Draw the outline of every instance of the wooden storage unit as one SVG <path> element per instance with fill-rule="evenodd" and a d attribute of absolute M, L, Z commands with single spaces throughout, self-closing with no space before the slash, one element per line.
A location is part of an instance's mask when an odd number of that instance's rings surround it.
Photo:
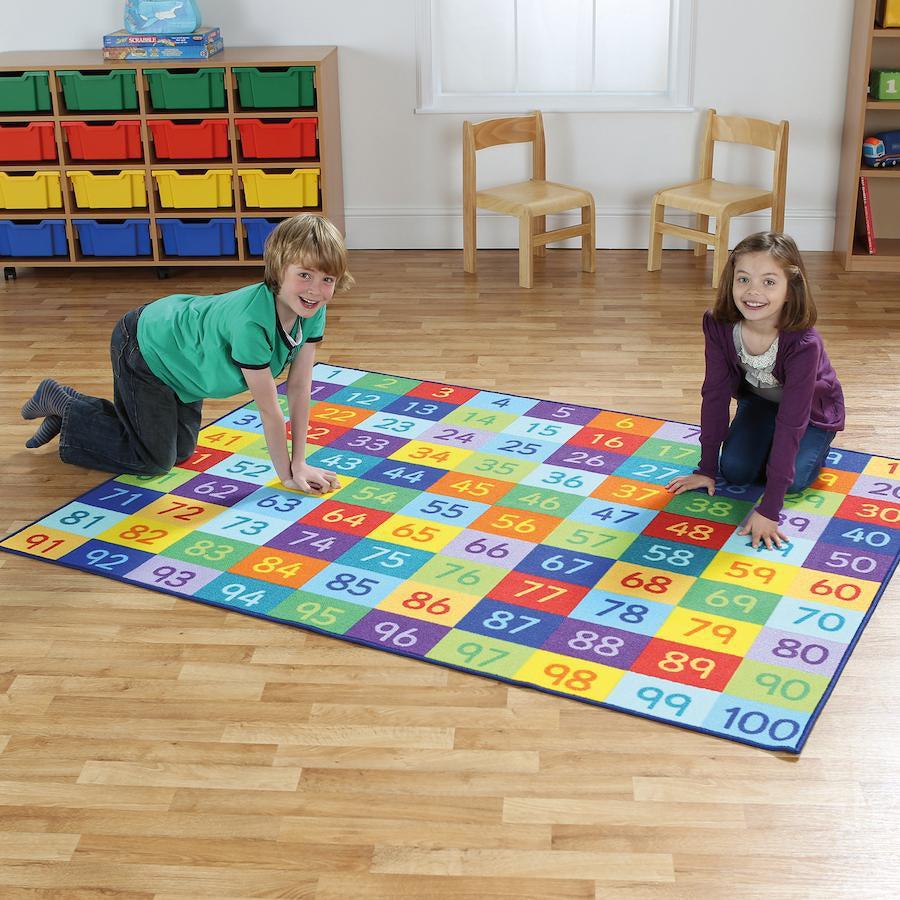
<path fill-rule="evenodd" d="M 64 255 L 0 256 L 6 274 L 13 275 L 15 266 L 244 265 L 261 262 L 259 239 L 248 241 L 248 229 L 258 236 L 257 220 L 276 221 L 305 211 L 325 215 L 343 232 L 344 218 L 337 57 L 336 46 L 305 47 L 231 48 L 208 60 L 184 59 L 103 61 L 99 51 L 0 52 L 0 95 L 5 93 L 14 109 L 6 110 L 0 96 L 0 127 L 11 126 L 5 134 L 6 146 L 32 146 L 14 130 L 33 122 L 50 124 L 53 144 L 27 160 L 0 160 L 0 173 L 24 179 L 43 172 L 62 190 L 62 206 L 55 208 L 0 208 L 0 223 L 9 221 L 16 237 L 21 234 L 27 247 L 31 227 L 43 221 L 64 222 L 66 243 Z M 198 177 L 211 170 L 229 172 L 231 199 L 227 206 L 175 208 L 163 205 L 157 173 L 174 172 Z M 302 157 L 247 156 L 239 122 L 289 125 L 300 118 L 306 123 Z M 100 207 L 78 207 L 71 172 L 79 184 L 114 183 L 110 176 L 131 172 L 140 175 L 147 206 L 106 208 L 101 194 Z M 79 233 L 100 237 L 101 254 L 106 234 L 114 235 L 126 219 L 139 232 L 136 222 L 147 222 L 151 243 L 151 255 L 90 255 L 82 252 Z M 135 124 L 123 128 L 140 130 L 140 147 L 111 159 L 82 159 L 83 147 L 71 144 L 73 137 L 101 138 L 117 122 Z M 304 191 L 290 194 L 300 205 L 256 205 L 260 200 L 246 194 L 246 185 L 262 186 L 260 169 L 271 183 L 289 182 L 293 171 L 303 172 Z M 106 82 L 129 84 L 134 77 L 138 107 L 115 110 L 71 109 L 63 85 L 80 105 L 86 86 L 88 107 L 107 95 Z M 191 247 L 197 230 L 189 225 L 206 223 L 227 256 L 167 254 L 165 246 Z M 196 87 L 193 71 L 224 80 L 224 105 L 215 84 Z M 215 156 L 196 158 L 205 136 L 215 129 Z M 53 226 L 54 243 L 46 248 L 59 255 L 59 224 Z M 186 224 L 167 227 L 168 241 L 164 243 L 161 223 L 174 219 Z M 156 108 L 152 97 L 174 98 L 169 108 Z M 297 105 L 283 99 L 297 81 Z M 154 134 L 163 136 L 167 146 L 158 154 Z M 87 230 L 73 227 L 78 220 L 97 222 Z M 228 230 L 234 221 L 235 239 L 232 253 Z M 46 105 L 44 82 L 49 84 L 50 109 Z M 172 77 L 149 74 L 159 70 L 172 71 Z M 190 149 L 176 152 L 186 136 Z M 114 238 L 115 253 L 121 253 L 121 240 Z M 254 105 L 269 97 L 272 107 Z M 222 145 L 220 121 L 228 137 Z M 27 110 L 20 105 L 33 102 L 37 108 Z M 19 186 L 6 182 L 7 194 Z M 39 229 L 35 238 L 51 231 Z M 101 73 L 120 73 L 105 79 Z"/>
<path fill-rule="evenodd" d="M 871 68 L 900 68 L 900 28 L 880 28 L 875 25 L 876 0 L 856 0 L 852 33 L 833 248 L 847 271 L 900 272 L 900 168 L 871 168 L 861 163 L 863 139 L 876 133 L 900 129 L 900 101 L 870 100 L 867 93 Z M 869 254 L 865 242 L 856 235 L 856 224 L 860 176 L 867 176 L 877 247 L 876 255 Z"/>

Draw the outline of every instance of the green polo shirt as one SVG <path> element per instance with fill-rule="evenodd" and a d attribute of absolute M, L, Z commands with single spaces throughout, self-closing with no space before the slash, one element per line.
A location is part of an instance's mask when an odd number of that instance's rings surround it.
<path fill-rule="evenodd" d="M 278 319 L 273 293 L 263 282 L 222 294 L 210 296 L 172 295 L 153 302 L 144 308 L 139 318 L 137 334 L 140 350 L 151 371 L 174 390 L 182 402 L 189 403 L 209 398 L 225 398 L 248 390 L 240 368 L 256 369 L 269 368 L 274 378 L 278 376 L 304 343 L 322 341 L 326 317 L 324 305 L 313 317 L 302 321 L 299 317 L 288 335 Z"/>

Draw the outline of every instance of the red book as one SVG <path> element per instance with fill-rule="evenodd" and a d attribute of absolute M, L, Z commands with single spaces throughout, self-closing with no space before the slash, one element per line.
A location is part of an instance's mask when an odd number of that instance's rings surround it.
<path fill-rule="evenodd" d="M 856 232 L 870 255 L 876 254 L 876 242 L 867 176 L 859 176 L 859 194 L 856 213 Z"/>

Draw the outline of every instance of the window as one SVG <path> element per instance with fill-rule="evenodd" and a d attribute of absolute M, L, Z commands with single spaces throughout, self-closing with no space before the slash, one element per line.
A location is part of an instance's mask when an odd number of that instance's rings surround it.
<path fill-rule="evenodd" d="M 475 113 L 518 112 L 539 108 L 543 110 L 665 110 L 690 108 L 690 81 L 693 29 L 693 0 L 419 0 L 419 111 Z"/>

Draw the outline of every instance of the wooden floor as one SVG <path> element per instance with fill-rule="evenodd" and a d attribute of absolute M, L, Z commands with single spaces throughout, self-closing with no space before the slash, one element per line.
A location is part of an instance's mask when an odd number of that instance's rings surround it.
<path fill-rule="evenodd" d="M 195 900 L 199 898 L 604 898 L 895 898 L 900 884 L 900 578 L 886 593 L 800 758 L 779 755 L 360 647 L 2 553 L 0 573 L 0 898 Z M 553 251 L 537 265 L 534 290 L 519 290 L 515 252 L 480 252 L 478 276 L 463 276 L 461 252 L 353 252 L 357 288 L 333 300 L 319 359 L 336 364 L 697 422 L 703 361 L 700 316 L 711 301 L 709 265 L 687 252 L 666 252 L 662 272 L 646 273 L 643 251 L 600 251 L 594 276 L 578 272 L 578 251 Z M 14 530 L 105 479 L 104 475 L 61 465 L 53 449 L 24 450 L 30 430 L 17 413 L 39 378 L 51 374 L 89 393 L 109 394 L 108 335 L 120 313 L 167 292 L 216 293 L 259 279 L 261 270 L 187 270 L 162 283 L 151 270 L 21 271 L 17 281 L 0 284 L 1 533 Z M 900 293 L 897 276 L 845 274 L 828 253 L 807 256 L 826 344 L 845 387 L 849 423 L 837 446 L 900 456 Z M 210 419 L 239 404 L 225 401 L 207 404 Z"/>

